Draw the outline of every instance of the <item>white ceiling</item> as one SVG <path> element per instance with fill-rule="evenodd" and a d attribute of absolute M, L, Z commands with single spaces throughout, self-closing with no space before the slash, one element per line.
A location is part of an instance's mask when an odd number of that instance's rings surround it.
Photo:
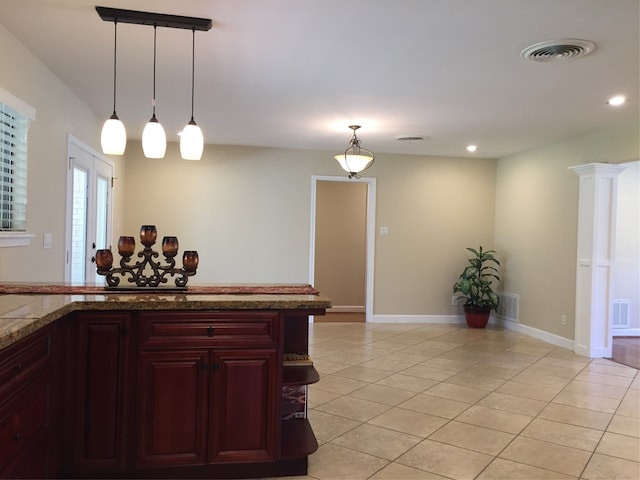
<path fill-rule="evenodd" d="M 196 122 L 203 128 L 206 143 L 284 147 L 341 151 L 350 139 L 349 124 L 360 124 L 361 145 L 376 152 L 465 156 L 467 143 L 478 144 L 477 157 L 499 157 L 638 117 L 640 96 L 640 17 L 639 0 L 180 0 L 94 0 L 0 0 L 0 23 L 73 90 L 100 118 L 108 118 L 112 111 L 113 24 L 99 19 L 95 5 L 213 19 L 213 29 L 196 33 Z M 129 138 L 138 138 L 151 115 L 153 27 L 118 24 L 118 115 L 127 127 Z M 190 118 L 191 31 L 158 27 L 157 82 L 157 116 L 172 141 Z M 581 58 L 543 63 L 523 59 L 519 52 L 533 43 L 562 38 L 579 38 L 596 42 L 596 52 Z M 630 100 L 617 109 L 605 104 L 609 96 L 622 93 Z M 420 135 L 429 139 L 411 143 L 394 140 L 399 135 Z"/>

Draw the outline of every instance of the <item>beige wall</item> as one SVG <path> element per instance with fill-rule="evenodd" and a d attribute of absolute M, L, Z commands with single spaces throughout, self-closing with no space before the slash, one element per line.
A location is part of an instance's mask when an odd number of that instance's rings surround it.
<path fill-rule="evenodd" d="M 333 306 L 361 307 L 361 311 L 365 310 L 366 256 L 367 183 L 316 181 L 315 251 L 314 286 L 325 295 L 331 298 Z"/>
<path fill-rule="evenodd" d="M 574 337 L 576 254 L 578 198 L 578 177 L 567 168 L 577 165 L 598 162 L 618 163 L 639 157 L 638 124 L 621 125 L 504 158 L 498 161 L 496 196 L 496 247 L 502 259 L 504 268 L 503 279 L 505 291 L 520 295 L 520 323 L 570 339 Z M 567 326 L 559 325 L 562 314 L 567 316 Z"/>
<path fill-rule="evenodd" d="M 94 149 L 99 150 L 99 135 L 103 119 L 98 119 L 79 98 L 8 32 L 4 27 L 0 25 L 0 56 L 5 66 L 0 71 L 0 86 L 36 109 L 36 120 L 30 125 L 28 147 L 28 191 L 27 224 L 28 232 L 36 235 L 30 247 L 0 248 L 0 281 L 62 281 L 64 277 L 65 209 L 68 139 L 69 133 Z M 43 249 L 43 233 L 53 233 L 53 249 Z M 116 191 L 115 208 L 120 209 L 121 205 Z M 116 164 L 116 176 L 122 176 L 119 167 L 120 159 Z M 105 115 L 108 111 L 108 98 L 105 98 Z"/>
<path fill-rule="evenodd" d="M 129 144 L 126 167 L 125 212 L 124 230 L 115 234 L 136 235 L 141 224 L 156 224 L 160 236 L 175 235 L 179 236 L 180 249 L 196 249 L 200 252 L 201 266 L 192 283 L 290 282 L 305 283 L 309 281 L 311 176 L 316 175 L 343 175 L 329 152 L 207 145 L 200 163 L 180 160 L 176 144 L 170 144 L 165 160 L 151 160 L 143 158 L 140 143 Z M 376 238 L 374 282 L 374 313 L 398 315 L 444 315 L 458 312 L 451 304 L 451 287 L 465 262 L 467 246 L 492 246 L 496 160 L 379 155 L 369 174 L 377 178 L 377 226 L 389 226 L 390 236 Z"/>

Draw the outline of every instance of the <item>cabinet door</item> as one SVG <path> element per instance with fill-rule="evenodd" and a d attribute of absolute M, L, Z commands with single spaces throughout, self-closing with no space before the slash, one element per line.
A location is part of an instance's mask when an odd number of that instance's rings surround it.
<path fill-rule="evenodd" d="M 250 350 L 213 350 L 212 369 L 209 462 L 255 462 L 275 459 L 276 447 L 279 443 L 279 418 L 277 410 L 280 397 L 278 389 L 277 349 L 254 349 Z"/>
<path fill-rule="evenodd" d="M 71 417 L 75 422 L 75 444 L 72 470 L 80 471 L 120 471 L 126 468 L 127 405 L 129 394 L 129 369 L 131 336 L 130 329 L 131 315 L 125 312 L 102 313 L 94 312 L 80 312 L 76 318 L 75 331 L 75 340 L 77 352 L 71 363 L 75 376 L 74 398 L 77 403 L 76 410 Z"/>
<path fill-rule="evenodd" d="M 190 351 L 143 351 L 138 354 L 137 403 L 137 467 L 144 468 L 202 464 L 205 460 L 207 416 L 207 402 L 209 379 L 209 352 L 205 350 L 192 350 Z"/>

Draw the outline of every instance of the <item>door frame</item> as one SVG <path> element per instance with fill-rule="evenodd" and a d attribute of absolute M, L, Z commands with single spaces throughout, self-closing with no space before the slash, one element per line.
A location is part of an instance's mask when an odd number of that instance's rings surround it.
<path fill-rule="evenodd" d="M 68 135 L 67 161 L 66 184 L 65 235 L 64 277 L 65 282 L 70 282 L 71 276 L 71 260 L 70 256 L 71 248 L 72 217 L 71 213 L 73 196 L 72 195 L 73 177 L 71 155 L 72 145 L 77 148 L 82 150 L 91 156 L 103 162 L 111 167 L 113 173 L 115 173 L 115 163 L 77 138 L 72 135 Z M 113 228 L 113 186 L 111 181 L 110 190 L 110 207 L 107 213 L 107 237 L 110 243 L 112 242 Z"/>
<path fill-rule="evenodd" d="M 315 245 L 316 223 L 316 205 L 317 181 L 364 183 L 368 184 L 367 191 L 366 226 L 366 261 L 365 266 L 366 270 L 365 289 L 365 321 L 369 323 L 373 321 L 374 266 L 375 252 L 375 227 L 376 183 L 376 179 L 367 177 L 356 179 L 350 179 L 346 177 L 338 176 L 323 176 L 313 175 L 311 179 L 311 208 L 309 280 L 310 285 L 314 285 L 315 269 Z"/>

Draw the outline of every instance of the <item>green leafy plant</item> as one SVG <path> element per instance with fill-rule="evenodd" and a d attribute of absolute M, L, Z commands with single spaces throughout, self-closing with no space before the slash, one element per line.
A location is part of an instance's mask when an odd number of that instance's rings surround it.
<path fill-rule="evenodd" d="M 483 251 L 482 245 L 477 250 L 473 248 L 467 248 L 474 256 L 468 259 L 468 264 L 453 287 L 453 292 L 461 294 L 456 299 L 465 299 L 465 307 L 497 309 L 500 301 L 498 295 L 493 291 L 492 284 L 493 281 L 501 282 L 496 266 L 500 266 L 499 260 L 493 255 L 497 252 L 494 250 Z"/>

